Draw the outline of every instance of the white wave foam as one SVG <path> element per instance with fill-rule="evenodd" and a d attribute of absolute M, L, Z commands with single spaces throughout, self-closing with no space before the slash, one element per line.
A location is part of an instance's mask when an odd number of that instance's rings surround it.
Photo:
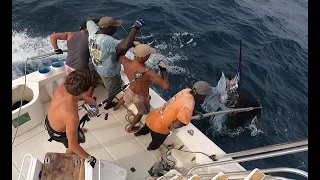
<path fill-rule="evenodd" d="M 12 58 L 13 62 L 21 61 L 25 61 L 28 57 L 34 56 L 47 53 L 52 51 L 52 48 L 50 42 L 49 36 L 45 37 L 31 37 L 26 30 L 19 32 L 12 30 Z M 58 44 L 61 49 L 65 49 L 67 48 L 66 44 L 67 43 L 62 41 L 58 41 Z"/>
<path fill-rule="evenodd" d="M 27 59 L 29 57 L 35 56 L 52 52 L 52 48 L 50 44 L 49 36 L 45 37 L 31 37 L 27 31 L 26 29 L 23 31 L 18 32 L 14 30 L 12 30 L 12 68 L 13 66 L 12 73 L 12 79 L 15 79 L 24 75 L 24 63 Z M 35 60 L 31 62 L 28 63 L 32 65 L 32 67 L 40 66 L 43 63 L 41 62 L 50 59 L 48 58 L 41 60 Z M 58 41 L 58 44 L 61 49 L 66 49 L 66 42 L 60 41 Z M 54 58 L 60 60 L 65 59 L 65 54 L 61 55 L 55 55 Z M 51 59 L 53 58 L 52 56 Z"/>
<path fill-rule="evenodd" d="M 26 29 L 23 31 L 19 31 L 12 30 L 12 59 L 13 69 L 12 73 L 13 79 L 20 77 L 24 74 L 23 68 L 20 68 L 24 65 L 22 62 L 26 61 L 27 57 L 30 57 L 42 54 L 45 54 L 52 51 L 52 49 L 49 38 L 49 35 L 45 37 L 32 37 Z M 173 33 L 170 39 L 170 43 L 160 40 L 160 41 L 155 38 L 153 34 L 141 36 L 143 40 L 153 38 L 152 42 L 147 44 L 153 44 L 154 41 L 158 44 L 154 46 L 158 50 L 164 50 L 169 52 L 167 57 L 158 53 L 150 57 L 149 62 L 148 60 L 147 65 L 151 65 L 157 62 L 161 59 L 164 59 L 164 61 L 167 66 L 168 72 L 172 74 L 179 74 L 188 73 L 188 71 L 184 68 L 177 66 L 176 62 L 183 60 L 187 60 L 187 58 L 179 48 L 183 46 L 188 45 L 194 46 L 196 44 L 190 43 L 193 41 L 194 35 L 190 33 L 184 32 L 186 33 Z M 58 41 L 58 44 L 61 49 L 67 49 L 66 41 Z M 33 67 L 40 66 L 44 60 L 37 60 L 31 63 Z M 62 60 L 60 59 L 65 59 L 65 54 L 61 55 L 56 55 L 52 58 Z M 133 54 L 131 50 L 127 54 L 129 58 L 133 59 Z M 183 38 L 186 36 L 190 36 L 190 39 L 186 40 Z"/>

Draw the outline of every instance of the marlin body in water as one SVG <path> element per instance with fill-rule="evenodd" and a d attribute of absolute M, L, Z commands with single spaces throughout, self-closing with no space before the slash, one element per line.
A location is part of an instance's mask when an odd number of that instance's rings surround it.
<path fill-rule="evenodd" d="M 202 106 L 208 106 L 209 104 L 211 110 L 216 111 L 224 110 L 234 108 L 261 107 L 260 101 L 252 95 L 250 91 L 244 87 L 243 82 L 240 82 L 242 53 L 241 55 L 241 39 L 240 42 L 240 56 L 239 60 L 237 73 L 234 78 L 230 80 L 225 76 L 223 72 L 221 77 L 216 87 L 211 90 L 213 91 L 212 96 L 207 99 Z M 245 112 L 241 112 L 232 114 L 228 114 L 226 120 L 226 125 L 228 129 L 234 129 L 238 127 L 241 127 L 249 125 L 253 119 L 260 119 L 261 113 L 261 109 L 253 109 L 255 110 Z"/>

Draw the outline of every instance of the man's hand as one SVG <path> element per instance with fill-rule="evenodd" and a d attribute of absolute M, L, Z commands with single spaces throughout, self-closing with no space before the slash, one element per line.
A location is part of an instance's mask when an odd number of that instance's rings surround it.
<path fill-rule="evenodd" d="M 166 71 L 166 65 L 162 62 L 164 61 L 161 61 L 158 66 L 161 72 L 162 71 Z"/>
<path fill-rule="evenodd" d="M 57 54 L 63 54 L 63 51 L 60 49 L 56 49 L 53 51 Z"/>
<path fill-rule="evenodd" d="M 138 31 L 144 24 L 145 26 L 145 24 L 142 19 L 137 19 L 133 25 L 132 28 L 136 28 Z"/>
<path fill-rule="evenodd" d="M 92 167 L 93 168 L 94 168 L 97 160 L 96 159 L 94 156 L 89 155 L 89 156 L 86 160 Z"/>
<path fill-rule="evenodd" d="M 197 120 L 199 120 L 203 119 L 203 113 L 199 112 L 201 111 L 194 110 L 194 112 L 195 116 L 199 116 L 195 119 Z"/>
<path fill-rule="evenodd" d="M 134 46 L 136 46 L 140 44 L 141 43 L 137 41 L 133 41 Z"/>
<path fill-rule="evenodd" d="M 203 113 L 200 112 L 197 114 L 198 118 L 197 116 L 196 120 L 200 120 L 203 119 Z"/>
<path fill-rule="evenodd" d="M 82 99 L 89 105 L 97 106 L 96 100 L 92 97 L 88 96 L 83 96 Z"/>

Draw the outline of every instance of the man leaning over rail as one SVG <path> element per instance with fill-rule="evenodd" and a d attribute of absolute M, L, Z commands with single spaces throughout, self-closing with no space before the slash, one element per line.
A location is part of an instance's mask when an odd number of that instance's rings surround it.
<path fill-rule="evenodd" d="M 90 57 L 88 45 L 88 33 L 86 25 L 86 23 L 82 23 L 81 25 L 80 23 L 79 31 L 75 32 L 64 32 L 54 33 L 50 35 L 50 42 L 56 53 L 57 54 L 63 54 L 63 52 L 58 46 L 57 40 L 66 40 L 67 42 L 68 53 L 67 54 L 65 66 L 65 70 L 67 75 L 71 72 L 77 69 L 86 69 L 84 70 L 90 69 L 89 64 L 89 59 Z M 87 96 L 91 97 L 93 95 L 94 87 L 91 87 L 87 94 Z M 86 98 L 86 96 L 84 96 L 84 101 Z"/>
<path fill-rule="evenodd" d="M 63 144 L 67 148 L 65 153 L 75 153 L 82 158 L 86 159 L 93 167 L 95 163 L 96 159 L 88 154 L 79 144 L 85 142 L 85 138 L 84 134 L 80 128 L 79 124 L 78 105 L 78 101 L 82 100 L 84 94 L 88 91 L 91 86 L 96 86 L 97 80 L 95 73 L 89 70 L 75 70 L 67 75 L 65 83 L 58 86 L 51 101 L 45 121 L 45 126 L 50 138 L 48 141 L 54 140 Z M 87 97 L 92 99 L 91 100 L 87 99 L 87 104 L 96 106 L 96 101 L 91 97 Z"/>
<path fill-rule="evenodd" d="M 136 136 L 145 135 L 150 132 L 152 140 L 147 149 L 148 150 L 153 150 L 158 149 L 165 140 L 170 133 L 170 129 L 173 128 L 177 129 L 190 123 L 191 119 L 193 113 L 196 100 L 203 100 L 207 96 L 211 94 L 211 86 L 207 82 L 203 81 L 199 81 L 194 84 L 192 89 L 188 88 L 184 89 L 179 92 L 172 98 L 159 108 L 153 110 L 146 118 L 144 127 L 134 134 Z"/>
<path fill-rule="evenodd" d="M 81 24 L 79 28 L 79 31 L 75 32 L 64 32 L 54 33 L 50 35 L 50 42 L 54 50 L 57 54 L 63 54 L 63 52 L 58 46 L 57 40 L 66 40 L 67 42 L 68 53 L 67 54 L 65 66 L 66 66 L 65 70 L 67 75 L 76 69 L 89 69 L 89 58 L 90 56 L 88 46 L 88 32 L 86 26 L 86 24 Z"/>

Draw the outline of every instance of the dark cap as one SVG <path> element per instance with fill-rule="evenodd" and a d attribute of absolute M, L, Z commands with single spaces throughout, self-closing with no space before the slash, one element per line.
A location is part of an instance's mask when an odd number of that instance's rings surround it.
<path fill-rule="evenodd" d="M 84 22 L 79 25 L 79 30 L 83 30 L 87 28 L 86 26 L 86 22 Z"/>

